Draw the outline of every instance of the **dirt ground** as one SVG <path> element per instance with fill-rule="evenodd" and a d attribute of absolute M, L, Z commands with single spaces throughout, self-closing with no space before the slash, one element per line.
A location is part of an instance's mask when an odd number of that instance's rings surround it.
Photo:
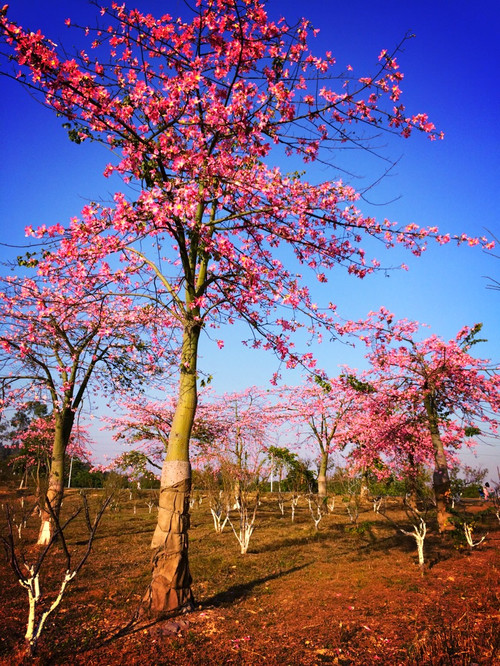
<path fill-rule="evenodd" d="M 214 531 L 207 500 L 193 505 L 190 538 L 190 560 L 197 608 L 189 614 L 157 620 L 132 620 L 149 579 L 149 544 L 156 519 L 154 508 L 150 514 L 146 495 L 130 498 L 128 491 L 123 491 L 102 519 L 88 562 L 68 587 L 58 611 L 48 619 L 34 658 L 25 656 L 23 644 L 28 610 L 27 593 L 19 584 L 5 558 L 0 553 L 0 664 L 174 664 L 178 666 L 241 664 L 296 665 L 435 664 L 466 665 L 500 664 L 499 560 L 500 526 L 492 508 L 483 503 L 459 508 L 463 518 L 475 524 L 475 539 L 487 535 L 483 543 L 470 551 L 458 536 L 442 538 L 431 528 L 425 543 L 426 562 L 423 576 L 418 566 L 414 539 L 403 535 L 368 503 L 362 507 L 357 524 L 351 522 L 341 498 L 337 498 L 333 512 L 323 518 L 316 532 L 306 501 L 302 498 L 293 524 L 289 504 L 282 517 L 275 500 L 266 495 L 258 511 L 256 528 L 247 555 L 240 555 L 238 543 L 230 527 L 218 536 Z M 60 544 L 48 555 L 42 569 L 42 593 L 47 605 L 54 597 L 65 569 Z M 66 530 L 73 567 L 85 549 L 83 521 L 78 517 Z M 17 523 L 23 518 L 20 497 L 4 488 L 0 495 L 3 507 L 10 501 Z M 31 515 L 21 536 L 25 545 L 36 537 L 37 517 Z M 386 508 L 390 518 L 405 527 L 405 517 L 396 499 Z M 82 500 L 75 491 L 66 498 L 63 509 L 65 516 Z M 39 553 L 33 545 L 23 546 L 27 564 L 34 562 Z M 7 535 L 4 511 L 0 533 Z M 91 498 L 94 512 L 99 498 L 95 492 Z"/>

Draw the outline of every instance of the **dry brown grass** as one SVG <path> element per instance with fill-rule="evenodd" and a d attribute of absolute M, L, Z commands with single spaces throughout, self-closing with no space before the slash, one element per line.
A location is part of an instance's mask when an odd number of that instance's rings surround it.
<path fill-rule="evenodd" d="M 154 510 L 150 515 L 145 499 L 131 500 L 123 490 L 115 509 L 105 515 L 87 565 L 68 590 L 60 609 L 42 636 L 36 661 L 42 664 L 174 664 L 181 665 L 240 664 L 378 664 L 493 664 L 499 650 L 498 551 L 500 532 L 494 515 L 475 514 L 478 534 L 490 532 L 485 542 L 471 553 L 451 539 L 444 541 L 431 531 L 426 543 L 426 569 L 423 579 L 417 566 L 415 541 L 400 534 L 367 504 L 360 513 L 357 527 L 351 524 L 343 503 L 337 500 L 335 511 L 323 519 L 317 533 L 303 498 L 292 525 L 289 505 L 283 518 L 276 503 L 266 496 L 259 510 L 257 527 L 246 556 L 239 555 L 239 546 L 228 526 L 221 535 L 215 534 L 207 502 L 194 506 L 190 536 L 191 566 L 198 609 L 183 618 L 167 618 L 154 623 L 144 620 L 118 635 L 134 615 L 149 579 L 149 544 L 156 518 Z M 0 561 L 1 606 L 0 661 L 6 664 L 21 663 L 27 606 L 26 597 L 3 557 Z M 42 585 L 47 592 L 57 584 L 62 560 L 56 549 Z M 83 547 L 81 526 L 76 523 L 69 528 L 68 543 L 76 551 Z M 37 517 L 30 518 L 22 539 L 27 543 L 36 536 Z M 389 507 L 391 518 L 398 523 L 405 520 L 398 501 Z M 69 512 L 80 497 L 73 491 L 66 500 L 62 511 Z M 25 557 L 35 557 L 35 548 L 28 546 Z M 100 499 L 97 491 L 90 498 L 96 507 Z"/>

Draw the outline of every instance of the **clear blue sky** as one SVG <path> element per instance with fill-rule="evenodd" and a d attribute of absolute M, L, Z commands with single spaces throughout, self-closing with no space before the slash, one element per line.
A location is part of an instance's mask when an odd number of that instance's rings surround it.
<path fill-rule="evenodd" d="M 303 14 L 321 31 L 314 50 L 332 50 L 341 69 L 350 64 L 360 76 L 370 72 L 382 47 L 390 50 L 409 32 L 415 34 L 398 58 L 404 75 L 402 100 L 412 112 L 424 111 L 445 135 L 445 141 L 432 143 L 422 135 L 396 141 L 380 140 L 386 155 L 400 162 L 380 186 L 368 193 L 373 205 L 363 204 L 363 212 L 408 223 L 439 226 L 443 231 L 476 235 L 492 233 L 500 237 L 499 209 L 500 101 L 498 84 L 500 7 L 498 1 L 443 0 L 415 3 L 315 0 L 307 2 L 270 0 L 268 8 L 272 16 L 283 14 L 292 22 Z M 23 244 L 25 225 L 65 223 L 91 198 L 108 197 L 113 185 L 100 176 L 109 155 L 100 146 L 71 144 L 61 126 L 63 121 L 36 103 L 20 86 L 0 76 L 0 114 L 2 170 L 0 185 L 0 240 L 5 243 Z M 421 259 L 397 252 L 385 259 L 392 264 L 409 263 L 410 271 L 373 276 L 360 281 L 337 272 L 324 293 L 346 317 L 361 317 L 384 304 L 398 316 L 426 322 L 432 331 L 449 339 L 464 325 L 482 321 L 488 343 L 477 348 L 480 356 L 500 360 L 500 292 L 487 289 L 487 275 L 500 280 L 500 260 L 478 249 L 433 246 Z M 225 332 L 226 348 L 220 351 L 208 341 L 203 345 L 201 366 L 213 375 L 216 391 L 238 390 L 252 384 L 265 385 L 276 366 L 273 356 L 244 350 L 238 342 L 246 333 L 236 328 Z M 10 17 L 33 30 L 39 29 L 71 52 L 74 33 L 63 24 L 66 17 L 84 25 L 95 17 L 95 8 L 83 0 L 12 0 Z M 336 162 L 354 173 L 353 185 L 362 188 L 379 178 L 385 164 L 368 160 L 359 151 L 337 156 Z M 337 343 L 325 345 L 317 351 L 322 365 L 334 375 L 341 363 L 362 367 L 362 354 Z M 134 6 L 156 13 L 185 11 L 181 0 L 137 0 Z M 478 460 L 493 473 L 500 460 L 499 450 L 483 447 Z M 0 246 L 0 258 L 21 252 Z M 289 383 L 301 381 L 298 374 L 285 375 Z M 314 177 L 325 178 L 330 174 L 318 170 Z"/>

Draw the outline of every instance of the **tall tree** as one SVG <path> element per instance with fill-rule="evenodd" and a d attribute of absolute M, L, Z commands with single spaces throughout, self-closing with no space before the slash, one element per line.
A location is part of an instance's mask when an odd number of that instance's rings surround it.
<path fill-rule="evenodd" d="M 175 396 L 170 393 L 172 387 L 168 387 L 162 399 L 152 399 L 143 394 L 122 396 L 116 401 L 117 413 L 111 417 L 103 417 L 107 427 L 113 430 L 113 440 L 124 443 L 129 448 L 131 444 L 137 446 L 137 450 L 130 452 L 132 457 L 154 466 L 160 466 L 168 449 L 169 438 L 176 403 Z M 195 455 L 206 462 L 214 443 L 225 430 L 225 426 L 219 417 L 219 411 L 214 408 L 209 391 L 201 393 L 191 435 L 191 443 L 194 447 Z M 131 459 L 127 452 L 118 459 Z"/>
<path fill-rule="evenodd" d="M 50 415 L 53 428 L 46 501 L 50 502 L 53 512 L 58 515 L 64 487 L 64 462 L 77 412 L 82 406 L 93 376 L 97 375 L 101 393 L 131 382 L 132 375 L 137 378 L 139 370 L 145 373 L 149 365 L 144 357 L 148 352 L 141 337 L 146 318 L 150 321 L 151 313 L 144 314 L 144 308 L 132 308 L 130 299 L 112 296 L 104 287 L 108 284 L 105 275 L 93 274 L 86 265 L 78 264 L 79 271 L 68 270 L 50 274 L 19 277 L 10 276 L 1 280 L 0 303 L 0 384 L 3 395 L 2 404 L 4 408 L 34 401 L 45 402 L 50 408 Z M 53 526 L 50 511 L 44 508 L 38 544 L 47 544 L 51 536 Z M 32 257 L 32 268 L 43 272 Z M 142 368 L 136 364 L 142 355 Z"/>
<path fill-rule="evenodd" d="M 269 391 L 253 386 L 242 391 L 213 396 L 203 405 L 206 411 L 218 426 L 213 428 L 214 437 L 206 453 L 206 460 L 214 462 L 214 467 L 227 469 L 233 480 L 236 500 L 238 498 L 240 487 L 257 480 L 267 461 L 267 450 L 276 437 L 276 430 L 279 422 L 275 408 L 270 401 Z"/>
<path fill-rule="evenodd" d="M 331 454 L 335 451 L 340 451 L 351 441 L 351 428 L 350 423 L 354 415 L 360 408 L 361 394 L 352 387 L 353 378 L 350 374 L 327 380 L 317 375 L 307 378 L 303 385 L 298 387 L 287 387 L 281 391 L 281 404 L 280 409 L 282 418 L 296 424 L 301 441 L 311 446 L 318 461 L 318 495 L 324 498 L 327 494 L 327 474 Z"/>
<path fill-rule="evenodd" d="M 381 51 L 372 73 L 366 77 L 339 70 L 331 53 L 317 58 L 307 45 L 315 30 L 306 19 L 293 26 L 269 18 L 262 0 L 199 0 L 187 19 L 145 14 L 114 2 L 100 13 L 111 25 L 83 27 L 91 46 L 70 58 L 42 34 L 18 27 L 3 11 L 0 23 L 7 49 L 21 67 L 16 75 L 52 109 L 65 118 L 70 138 L 76 142 L 99 141 L 112 148 L 119 158 L 106 168 L 106 175 L 117 172 L 138 189 L 132 200 L 117 192 L 112 209 L 89 205 L 67 231 L 62 262 L 77 255 L 119 252 L 150 279 L 151 293 L 177 320 L 183 336 L 177 401 L 163 470 L 157 535 L 153 543 L 153 576 L 146 604 L 153 612 L 178 608 L 191 600 L 187 571 L 187 515 L 190 480 L 189 440 L 197 406 L 197 366 L 201 330 L 240 318 L 250 324 L 250 345 L 274 350 L 289 366 L 314 364 L 311 353 L 302 354 L 293 347 L 291 336 L 302 327 L 315 337 L 318 327 L 332 327 L 335 305 L 318 308 L 301 274 L 305 267 L 323 283 L 338 264 L 361 278 L 380 266 L 366 257 L 361 239 L 376 237 L 389 247 L 399 243 L 418 254 L 430 230 L 366 218 L 356 207 L 357 193 L 342 181 L 308 182 L 296 169 L 301 162 L 331 164 L 336 148 L 346 143 L 365 145 L 363 135 L 367 127 L 408 136 L 416 129 L 434 138 L 439 135 L 425 113 L 408 114 L 400 99 L 402 75 L 394 52 Z M 279 165 L 286 158 L 294 173 L 283 173 Z"/>
<path fill-rule="evenodd" d="M 47 407 L 44 403 L 34 400 L 25 403 L 11 415 L 2 410 L 3 423 L 0 423 L 0 444 L 4 452 L 3 457 L 10 458 L 9 463 L 15 474 L 22 469 L 22 475 L 19 488 L 26 486 L 31 472 L 35 479 L 40 479 L 40 469 L 44 467 L 45 457 L 46 422 L 48 421 Z"/>
<path fill-rule="evenodd" d="M 419 334 L 420 324 L 405 320 L 395 321 L 390 313 L 383 309 L 360 326 L 367 325 L 366 343 L 371 348 L 367 356 L 372 365 L 371 380 L 376 390 L 373 395 L 372 410 L 367 406 L 366 411 L 374 421 L 371 431 L 364 441 L 365 445 L 361 456 L 385 455 L 398 461 L 399 465 L 425 463 L 431 458 L 434 466 L 433 485 L 437 508 L 439 531 L 453 530 L 448 509 L 450 497 L 449 457 L 464 444 L 472 446 L 474 442 L 473 435 L 493 435 L 497 433 L 499 423 L 496 415 L 500 409 L 500 379 L 499 368 L 487 360 L 474 358 L 471 353 L 472 346 L 480 341 L 477 336 L 481 329 L 480 324 L 462 329 L 453 340 L 446 341 L 436 335 L 423 338 Z"/>

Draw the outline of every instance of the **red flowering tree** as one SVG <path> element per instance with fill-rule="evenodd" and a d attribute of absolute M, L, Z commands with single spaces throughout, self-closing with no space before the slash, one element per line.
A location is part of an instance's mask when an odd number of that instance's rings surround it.
<path fill-rule="evenodd" d="M 116 402 L 117 412 L 116 416 L 103 418 L 107 423 L 106 429 L 112 428 L 114 441 L 124 442 L 125 446 L 135 445 L 144 462 L 160 469 L 168 448 L 169 439 L 176 402 L 174 395 L 167 395 L 171 388 L 167 388 L 167 394 L 161 400 L 148 398 L 144 395 L 121 397 Z M 191 435 L 191 442 L 195 449 L 195 455 L 203 463 L 210 457 L 214 442 L 220 437 L 224 427 L 209 399 L 208 392 L 204 392 L 199 398 L 196 416 Z"/>
<path fill-rule="evenodd" d="M 2 408 L 19 407 L 25 402 L 44 401 L 50 408 L 51 447 L 47 454 L 50 459 L 48 488 L 46 497 L 57 517 L 62 499 L 64 486 L 64 462 L 76 417 L 93 379 L 98 380 L 100 392 L 111 391 L 137 379 L 139 371 L 146 373 L 148 366 L 148 350 L 141 336 L 146 321 L 150 322 L 152 313 L 132 308 L 130 299 L 124 297 L 118 298 L 106 293 L 106 280 L 91 273 L 88 268 L 81 265 L 78 272 L 67 271 L 29 277 L 10 277 L 0 280 L 0 383 L 2 390 Z M 39 538 L 39 544 L 48 544 L 53 526 L 49 510 L 42 511 L 42 521 Z"/>
<path fill-rule="evenodd" d="M 267 458 L 267 449 L 274 441 L 279 420 L 275 407 L 271 404 L 269 391 L 253 386 L 240 392 L 228 393 L 218 396 L 211 395 L 204 405 L 205 411 L 211 414 L 214 423 L 218 424 L 218 430 L 214 429 L 214 436 L 206 453 L 205 461 L 214 463 L 214 467 L 227 468 L 234 482 L 236 500 L 241 486 L 248 485 L 248 481 L 257 481 Z"/>
<path fill-rule="evenodd" d="M 251 387 L 241 392 L 218 395 L 207 388 L 199 393 L 196 416 L 191 435 L 192 455 L 197 466 L 211 465 L 215 469 L 226 468 L 237 488 L 239 478 L 249 474 L 253 477 L 262 466 L 268 445 L 272 442 L 273 434 L 278 423 L 277 413 L 268 401 L 269 393 L 257 387 Z M 124 441 L 126 445 L 135 444 L 154 466 L 162 462 L 168 449 L 170 433 L 176 405 L 176 397 L 169 395 L 160 400 L 152 400 L 142 396 L 122 398 L 117 401 L 118 412 L 116 416 L 105 419 L 114 432 L 113 438 L 117 441 Z"/>
<path fill-rule="evenodd" d="M 269 392 L 254 386 L 243 391 L 212 397 L 205 407 L 219 427 L 219 429 L 208 450 L 206 459 L 210 464 L 211 468 L 219 471 L 233 492 L 232 500 L 226 496 L 226 501 L 237 509 L 239 516 L 239 528 L 236 529 L 227 511 L 227 516 L 239 544 L 241 554 L 247 554 L 250 540 L 254 530 L 258 504 L 259 483 L 261 479 L 269 474 L 269 450 L 274 441 L 277 426 L 279 422 L 276 410 L 269 400 Z"/>
<path fill-rule="evenodd" d="M 367 408 L 370 422 L 364 429 L 365 436 L 359 433 L 358 438 L 363 444 L 357 451 L 358 456 L 367 460 L 382 456 L 401 467 L 432 461 L 434 466 L 433 485 L 437 508 L 439 531 L 453 529 L 447 507 L 450 497 L 449 458 L 464 444 L 474 446 L 473 435 L 495 435 L 498 431 L 498 419 L 496 415 L 500 409 L 500 377 L 498 367 L 485 360 L 473 358 L 471 348 L 476 342 L 481 325 L 463 328 L 454 339 L 446 341 L 435 335 L 418 340 L 419 324 L 405 320 L 395 321 L 390 313 L 383 309 L 378 313 L 374 313 L 364 325 L 368 325 L 368 333 L 364 339 L 371 349 L 367 356 L 372 365 L 371 380 L 376 390 L 372 396 L 372 409 Z"/>
<path fill-rule="evenodd" d="M 21 488 L 26 482 L 28 477 L 32 476 L 36 486 L 36 496 L 40 500 L 42 478 L 49 474 L 55 431 L 55 425 L 52 415 L 38 416 L 31 420 L 28 426 L 16 434 L 12 441 L 12 456 L 9 462 L 15 470 L 20 470 L 22 474 Z M 89 462 L 92 458 L 91 451 L 87 448 L 90 441 L 86 429 L 78 424 L 74 427 L 67 449 L 67 454 Z"/>
<path fill-rule="evenodd" d="M 365 477 L 369 475 L 380 480 L 392 478 L 405 481 L 410 503 L 415 506 L 422 489 L 420 483 L 425 469 L 434 465 L 434 456 L 431 439 L 425 425 L 408 403 L 403 404 L 395 402 L 393 393 L 386 394 L 384 382 L 375 382 L 371 385 L 374 391 L 363 397 L 363 408 L 358 411 L 351 423 L 349 454 L 349 466 L 355 474 L 360 472 Z"/>
<path fill-rule="evenodd" d="M 365 77 L 337 70 L 332 53 L 317 57 L 307 44 L 314 31 L 306 19 L 294 26 L 269 18 L 262 0 L 198 0 L 188 20 L 165 14 L 159 19 L 114 2 L 102 9 L 103 27 L 84 27 L 90 47 L 71 57 L 40 33 L 21 28 L 2 11 L 0 24 L 7 51 L 20 65 L 15 75 L 49 107 L 66 119 L 70 138 L 76 142 L 99 141 L 114 150 L 118 160 L 106 168 L 106 175 L 117 172 L 137 189 L 132 198 L 117 192 L 112 209 L 89 204 L 66 232 L 60 262 L 89 253 L 94 256 L 118 251 L 149 279 L 150 296 L 176 318 L 183 335 L 178 396 L 162 475 L 157 538 L 153 542 L 153 579 L 145 602 L 152 611 L 171 610 L 191 601 L 187 570 L 187 515 L 190 484 L 189 442 L 197 404 L 197 365 L 201 330 L 240 318 L 251 326 L 250 344 L 272 349 L 290 366 L 314 363 L 311 355 L 296 351 L 290 337 L 302 326 L 314 337 L 317 327 L 332 327 L 334 306 L 317 307 L 301 274 L 305 268 L 324 283 L 332 269 L 340 265 L 361 278 L 380 266 L 368 258 L 361 244 L 365 237 L 376 237 L 389 247 L 399 243 L 418 254 L 429 230 L 366 218 L 356 207 L 357 193 L 342 181 L 309 182 L 295 170 L 301 161 L 331 163 L 336 148 L 349 141 L 361 146 L 366 127 L 408 136 L 416 129 L 434 138 L 438 135 L 425 113 L 408 113 L 400 100 L 402 76 L 394 53 L 383 50 L 372 73 Z M 292 174 L 281 171 L 283 157 L 292 165 Z"/>
<path fill-rule="evenodd" d="M 357 386 L 362 387 L 360 380 L 354 380 L 352 375 L 345 374 L 329 380 L 316 376 L 308 377 L 303 385 L 298 387 L 288 387 L 281 392 L 281 409 L 282 418 L 296 425 L 301 443 L 311 446 L 318 460 L 318 495 L 323 499 L 327 494 L 327 474 L 331 453 L 342 450 L 352 440 L 351 421 L 361 408 L 363 392 L 353 387 L 353 381 Z"/>

